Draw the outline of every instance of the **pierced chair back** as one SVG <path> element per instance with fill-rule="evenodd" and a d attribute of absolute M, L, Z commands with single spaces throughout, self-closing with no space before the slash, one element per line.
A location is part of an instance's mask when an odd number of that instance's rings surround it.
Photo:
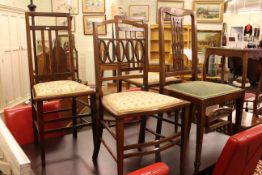
<path fill-rule="evenodd" d="M 195 13 L 191 10 L 175 8 L 163 7 L 159 11 L 158 17 L 159 25 L 159 39 L 160 61 L 160 68 L 163 72 L 160 76 L 160 92 L 163 92 L 163 88 L 166 83 L 166 77 L 175 76 L 192 75 L 192 80 L 197 80 L 197 67 L 198 61 L 197 57 L 196 32 L 197 31 L 196 26 Z M 191 39 L 192 39 L 190 47 L 192 51 L 192 63 L 190 66 L 187 62 L 184 55 L 183 22 L 185 17 L 190 17 L 191 23 Z M 164 28 L 167 24 L 171 25 L 171 32 L 172 42 L 171 46 L 172 50 L 171 59 L 171 65 L 169 70 L 165 70 L 165 47 L 164 38 L 169 37 L 169 36 L 165 36 L 166 32 L 164 32 Z"/>
<path fill-rule="evenodd" d="M 27 32 L 31 34 L 27 34 L 28 52 L 28 56 L 30 76 L 30 81 L 31 87 L 37 83 L 58 80 L 75 80 L 75 67 L 73 57 L 73 45 L 71 29 L 71 19 L 70 14 L 64 13 L 55 13 L 28 12 L 26 15 Z M 41 25 L 41 20 L 49 21 L 50 25 Z M 63 26 L 52 24 L 59 21 L 63 21 Z M 64 36 L 62 40 L 60 35 L 65 35 L 65 32 L 68 36 L 66 40 Z"/>
<path fill-rule="evenodd" d="M 108 20 L 99 24 L 95 23 L 93 27 L 94 35 L 94 46 L 97 46 L 94 48 L 95 54 L 95 67 L 96 75 L 97 91 L 102 97 L 102 89 L 100 88 L 103 82 L 115 80 L 117 82 L 117 86 L 120 87 L 121 81 L 132 78 L 143 78 L 144 85 L 143 86 L 143 91 L 148 89 L 147 81 L 148 67 L 148 40 L 147 36 L 148 28 L 146 24 L 140 24 L 132 21 L 124 20 L 114 19 L 112 20 Z M 105 25 L 111 29 L 111 33 L 106 36 L 102 36 L 98 34 L 98 28 Z M 115 71 L 115 75 L 107 72 Z M 139 36 L 136 36 L 138 32 L 143 33 Z M 118 89 L 119 91 L 122 89 Z"/>

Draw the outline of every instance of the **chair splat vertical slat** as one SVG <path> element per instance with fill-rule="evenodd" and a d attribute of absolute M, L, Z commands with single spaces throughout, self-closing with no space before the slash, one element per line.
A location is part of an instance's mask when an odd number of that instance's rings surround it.
<path fill-rule="evenodd" d="M 45 31 L 43 30 L 41 30 L 41 40 L 43 55 L 43 70 L 42 74 L 46 74 L 48 71 L 48 66 L 46 65 L 48 65 L 47 61 L 45 45 Z"/>
<path fill-rule="evenodd" d="M 52 45 L 52 34 L 51 30 L 48 30 L 49 44 L 49 67 L 48 65 L 50 73 L 52 73 L 53 72 L 52 67 L 53 60 L 52 57 L 53 56 L 52 51 L 53 46 Z"/>

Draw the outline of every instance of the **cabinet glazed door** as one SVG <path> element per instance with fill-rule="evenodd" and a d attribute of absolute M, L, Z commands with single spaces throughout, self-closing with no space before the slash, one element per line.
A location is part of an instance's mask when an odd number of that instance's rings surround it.
<path fill-rule="evenodd" d="M 0 44 L 0 89 L 1 100 L 0 104 L 0 108 L 6 106 L 10 106 L 14 104 L 19 102 L 29 95 L 29 81 L 27 60 L 26 43 L 25 21 L 23 15 L 24 14 L 19 14 L 8 12 L 0 12 L 0 16 L 1 26 L 5 26 L 0 28 L 1 37 Z"/>

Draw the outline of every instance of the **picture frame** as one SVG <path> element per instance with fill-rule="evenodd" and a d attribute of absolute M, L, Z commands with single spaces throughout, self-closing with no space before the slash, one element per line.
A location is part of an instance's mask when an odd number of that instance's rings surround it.
<path fill-rule="evenodd" d="M 93 33 L 93 24 L 91 23 L 96 22 L 100 22 L 106 20 L 106 15 L 84 15 L 83 18 L 84 34 L 85 35 L 92 35 Z M 103 26 L 98 29 L 99 36 L 100 35 L 106 35 L 107 31 L 107 30 L 106 26 Z"/>
<path fill-rule="evenodd" d="M 105 13 L 105 0 L 82 0 L 82 12 L 85 13 Z"/>
<path fill-rule="evenodd" d="M 207 47 L 220 47 L 221 45 L 222 30 L 198 30 L 197 33 L 197 48 L 198 52 L 204 52 L 204 49 Z"/>
<path fill-rule="evenodd" d="M 67 18 L 63 18 L 59 17 L 61 18 L 56 18 L 56 25 L 59 26 L 67 26 Z M 75 32 L 76 25 L 75 24 L 75 18 L 76 17 L 72 16 L 71 25 L 71 31 L 74 32 Z"/>
<path fill-rule="evenodd" d="M 68 0 L 68 4 L 65 0 L 52 0 L 51 3 L 52 12 L 57 12 L 66 13 L 70 12 L 71 14 L 76 15 L 79 13 L 79 0 L 70 0 L 70 1 Z"/>
<path fill-rule="evenodd" d="M 149 21 L 149 5 L 129 5 L 129 16 L 134 17 L 144 17 L 145 22 L 146 21 Z"/>
<path fill-rule="evenodd" d="M 193 1 L 193 10 L 196 11 L 196 18 L 197 22 L 202 23 L 222 23 L 223 21 L 224 5 L 224 1 L 203 0 L 202 0 L 197 0 Z"/>
<path fill-rule="evenodd" d="M 184 8 L 184 0 L 158 0 L 157 3 L 157 10 L 156 14 L 157 14 L 156 20 L 157 18 L 157 24 L 158 22 L 158 11 L 160 7 L 171 7 L 180 8 Z M 165 22 L 170 21 L 170 17 L 166 16 L 165 15 L 164 20 Z"/>
<path fill-rule="evenodd" d="M 230 31 L 230 35 L 231 37 L 235 37 L 236 41 L 242 41 L 243 40 L 244 32 L 244 27 L 242 26 L 232 26 Z"/>

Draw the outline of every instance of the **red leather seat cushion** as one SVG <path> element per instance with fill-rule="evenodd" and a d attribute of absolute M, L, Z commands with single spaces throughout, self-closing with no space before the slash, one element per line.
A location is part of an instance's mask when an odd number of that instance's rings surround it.
<path fill-rule="evenodd" d="M 167 165 L 162 162 L 158 162 L 160 163 L 155 163 L 151 165 L 145 167 L 130 173 L 127 175 L 168 175 L 169 173 L 169 169 Z"/>
<path fill-rule="evenodd" d="M 6 123 L 7 126 L 12 134 L 16 140 L 20 145 L 33 143 L 34 139 L 33 138 L 32 117 L 32 114 L 31 105 L 27 105 L 25 106 L 21 106 L 13 108 L 5 109 L 4 111 L 4 115 Z M 60 108 L 60 103 L 57 101 L 54 101 L 50 102 L 44 103 L 43 110 L 46 111 L 56 110 Z M 45 124 L 45 129 L 48 129 L 58 127 L 60 127 L 64 124 L 60 122 L 60 123 Z M 46 138 L 61 136 L 65 134 L 62 132 L 56 132 L 58 133 L 46 134 L 45 137 Z M 58 113 L 54 113 L 45 116 L 45 119 L 55 118 L 59 118 L 59 114 Z"/>

